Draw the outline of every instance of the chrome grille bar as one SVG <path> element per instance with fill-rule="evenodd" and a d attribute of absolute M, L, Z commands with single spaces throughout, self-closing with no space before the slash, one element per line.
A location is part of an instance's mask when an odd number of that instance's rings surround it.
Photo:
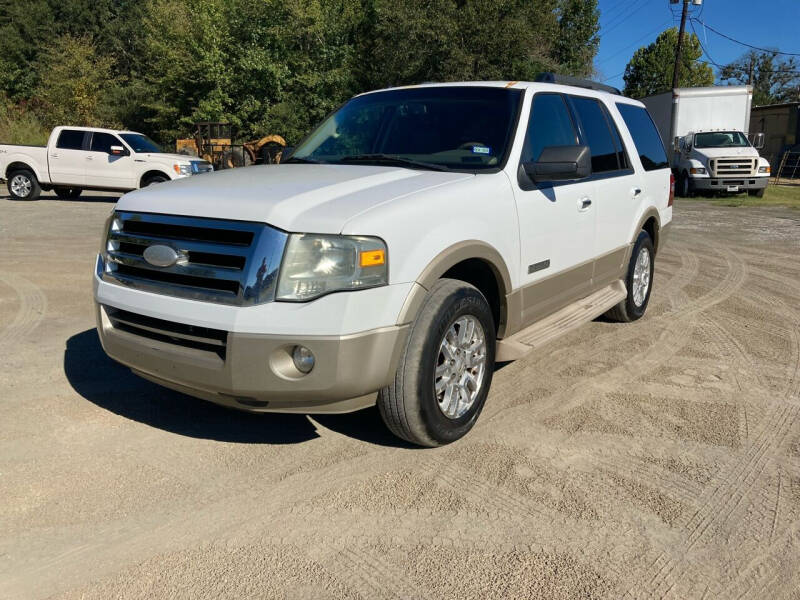
<path fill-rule="evenodd" d="M 101 276 L 105 281 L 156 293 L 197 300 L 236 305 L 251 305 L 273 301 L 277 274 L 288 235 L 284 232 L 264 224 L 235 221 L 120 211 L 115 214 L 108 231 L 103 254 L 104 263 Z M 144 259 L 145 250 L 153 245 L 168 246 L 179 258 L 170 266 L 157 266 Z"/>

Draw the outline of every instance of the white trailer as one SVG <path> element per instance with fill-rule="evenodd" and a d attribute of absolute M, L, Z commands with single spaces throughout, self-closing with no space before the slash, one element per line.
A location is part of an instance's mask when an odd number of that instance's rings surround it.
<path fill-rule="evenodd" d="M 682 196 L 691 196 L 695 191 L 726 192 L 746 191 L 752 195 L 762 196 L 768 181 L 770 170 L 769 163 L 758 155 L 757 148 L 764 144 L 758 138 L 754 147 L 748 137 L 752 98 L 752 86 L 718 86 L 698 88 L 681 88 L 643 99 L 654 120 L 670 157 L 670 162 L 677 180 L 676 192 Z"/>

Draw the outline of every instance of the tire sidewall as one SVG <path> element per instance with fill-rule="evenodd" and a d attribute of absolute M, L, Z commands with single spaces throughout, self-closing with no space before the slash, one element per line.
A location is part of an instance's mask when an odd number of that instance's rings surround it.
<path fill-rule="evenodd" d="M 150 177 L 143 183 L 145 184 L 141 187 L 148 187 L 159 183 L 163 183 L 169 181 L 168 177 L 157 175 Z"/>
<path fill-rule="evenodd" d="M 465 286 L 449 296 L 439 307 L 426 334 L 419 367 L 416 373 L 416 380 L 412 389 L 419 400 L 419 410 L 429 437 L 439 444 L 446 444 L 461 438 L 472 428 L 484 406 L 491 385 L 495 358 L 495 328 L 492 315 L 488 303 L 479 291 Z M 470 315 L 477 318 L 483 328 L 486 339 L 486 362 L 484 378 L 480 392 L 473 405 L 464 415 L 455 419 L 447 418 L 439 408 L 434 389 L 435 371 L 441 341 L 449 328 L 456 320 L 465 315 Z"/>
<path fill-rule="evenodd" d="M 628 291 L 626 302 L 626 310 L 631 320 L 636 320 L 642 317 L 646 311 L 649 301 L 653 286 L 654 278 L 654 266 L 655 254 L 652 241 L 648 233 L 644 231 L 641 231 L 634 245 L 629 264 L 626 279 L 626 284 Z M 647 249 L 649 253 L 650 269 L 650 279 L 649 284 L 645 298 L 641 306 L 636 306 L 633 297 L 633 283 L 634 271 L 637 259 L 643 247 Z"/>

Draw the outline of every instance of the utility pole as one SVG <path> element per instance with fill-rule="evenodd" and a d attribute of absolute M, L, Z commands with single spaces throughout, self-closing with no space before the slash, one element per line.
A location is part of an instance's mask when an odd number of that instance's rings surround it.
<path fill-rule="evenodd" d="M 679 32 L 676 49 L 675 61 L 674 66 L 672 88 L 674 89 L 678 87 L 679 81 L 679 74 L 682 49 L 685 27 L 689 6 L 690 0 L 683 0 L 683 6 Z"/>

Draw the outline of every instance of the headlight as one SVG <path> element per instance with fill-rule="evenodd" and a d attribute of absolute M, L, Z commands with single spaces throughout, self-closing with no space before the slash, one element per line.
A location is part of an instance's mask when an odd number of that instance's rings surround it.
<path fill-rule="evenodd" d="M 762 166 L 761 168 L 760 166 L 758 172 L 761 174 L 769 174 L 771 171 L 771 167 L 769 166 Z"/>
<path fill-rule="evenodd" d="M 288 239 L 278 281 L 276 300 L 293 301 L 306 301 L 335 291 L 364 289 L 388 284 L 388 266 L 386 245 L 382 240 L 370 237 L 302 234 L 292 234 Z"/>
<path fill-rule="evenodd" d="M 192 175 L 192 166 L 188 165 L 174 164 L 173 167 L 176 174 L 181 175 Z"/>
<path fill-rule="evenodd" d="M 705 174 L 707 169 L 703 168 L 696 168 L 692 167 L 694 168 L 690 168 L 690 173 L 693 174 Z"/>

